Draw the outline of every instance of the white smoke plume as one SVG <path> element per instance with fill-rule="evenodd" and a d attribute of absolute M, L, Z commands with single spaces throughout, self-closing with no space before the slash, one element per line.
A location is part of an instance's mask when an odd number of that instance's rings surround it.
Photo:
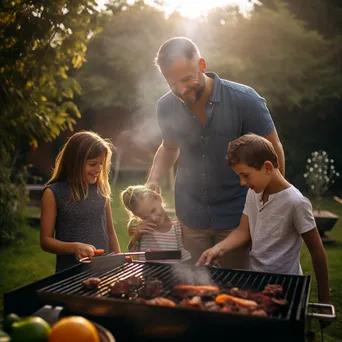
<path fill-rule="evenodd" d="M 174 277 L 176 278 L 178 282 L 182 284 L 203 285 L 215 285 L 215 283 L 212 278 L 209 270 L 205 268 L 199 267 L 195 268 L 191 267 L 191 268 L 186 265 L 178 264 L 177 265 L 177 266 L 172 268 L 172 272 Z"/>

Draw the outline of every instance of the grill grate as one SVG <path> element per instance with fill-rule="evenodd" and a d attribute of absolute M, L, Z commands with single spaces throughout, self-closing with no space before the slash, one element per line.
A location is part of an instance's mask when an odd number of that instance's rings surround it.
<path fill-rule="evenodd" d="M 90 269 L 46 287 L 39 290 L 37 294 L 43 294 L 47 295 L 51 294 L 92 297 L 106 297 L 111 298 L 109 294 L 110 288 L 109 286 L 116 281 L 125 279 L 133 276 L 138 277 L 157 279 L 163 281 L 163 290 L 160 295 L 167 298 L 171 298 L 171 292 L 174 285 L 179 284 L 204 285 L 213 285 L 217 284 L 238 287 L 242 289 L 251 289 L 257 291 L 262 291 L 267 284 L 277 284 L 282 285 L 284 292 L 283 296 L 289 303 L 287 310 L 282 311 L 269 316 L 276 319 L 297 320 L 302 319 L 302 308 L 304 308 L 306 303 L 302 303 L 307 299 L 307 294 L 303 293 L 306 286 L 307 278 L 302 276 L 271 274 L 237 270 L 195 267 L 187 265 L 144 262 L 133 262 L 124 264 L 111 270 L 92 270 Z M 82 281 L 91 277 L 97 277 L 101 278 L 101 283 L 99 289 L 89 290 L 83 289 L 82 285 Z M 118 299 L 113 297 L 113 301 Z"/>

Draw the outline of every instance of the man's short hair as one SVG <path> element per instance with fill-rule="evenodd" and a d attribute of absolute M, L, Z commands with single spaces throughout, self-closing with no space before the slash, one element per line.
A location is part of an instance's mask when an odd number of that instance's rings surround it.
<path fill-rule="evenodd" d="M 157 53 L 155 60 L 155 65 L 161 70 L 169 67 L 176 58 L 181 57 L 185 57 L 190 60 L 196 56 L 200 57 L 200 53 L 195 43 L 189 39 L 185 37 L 175 37 L 168 40 L 162 44 Z"/>
<path fill-rule="evenodd" d="M 233 141 L 228 144 L 228 150 L 226 158 L 228 161 L 228 166 L 233 167 L 238 164 L 244 164 L 255 169 L 260 170 L 266 161 L 270 161 L 274 168 L 278 168 L 278 158 L 273 146 L 271 142 L 264 138 L 260 136 L 253 134 L 246 134 Z"/>

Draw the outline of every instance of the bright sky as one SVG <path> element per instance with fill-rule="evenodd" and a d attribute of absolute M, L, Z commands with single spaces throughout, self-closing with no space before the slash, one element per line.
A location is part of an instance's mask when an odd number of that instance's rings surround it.
<path fill-rule="evenodd" d="M 206 15 L 208 11 L 216 7 L 223 7 L 229 5 L 238 5 L 242 13 L 246 13 L 252 8 L 253 4 L 247 0 L 164 0 L 164 10 L 167 15 L 173 12 L 173 11 L 178 10 L 182 16 L 190 18 L 195 18 L 201 15 Z M 102 5 L 108 1 L 105 0 L 97 0 L 100 8 L 104 6 Z M 145 3 L 153 3 L 153 1 L 146 0 Z M 128 2 L 134 3 L 134 0 Z"/>
<path fill-rule="evenodd" d="M 164 9 L 167 15 L 176 10 L 178 10 L 182 16 L 190 18 L 195 18 L 201 15 L 206 15 L 208 11 L 216 7 L 223 7 L 229 5 L 239 5 L 241 12 L 245 13 L 250 9 L 252 5 L 246 0 L 169 0 L 165 2 Z"/>

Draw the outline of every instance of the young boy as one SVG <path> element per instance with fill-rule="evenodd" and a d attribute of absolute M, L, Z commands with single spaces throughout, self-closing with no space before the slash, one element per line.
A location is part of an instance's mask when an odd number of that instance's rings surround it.
<path fill-rule="evenodd" d="M 300 251 L 304 240 L 310 252 L 317 282 L 318 292 L 318 300 L 323 303 L 329 303 L 330 299 L 328 272 L 326 255 L 313 217 L 311 203 L 294 186 L 287 182 L 278 169 L 278 159 L 272 144 L 264 138 L 253 134 L 247 134 L 229 143 L 227 156 L 228 164 L 239 175 L 241 184 L 249 187 L 244 210 L 241 218 L 240 225 L 224 240 L 204 252 L 198 261 L 196 265 L 207 265 L 227 252 L 247 244 L 251 244 L 250 253 L 250 270 L 255 271 L 288 274 L 302 274 L 300 262 Z"/>

